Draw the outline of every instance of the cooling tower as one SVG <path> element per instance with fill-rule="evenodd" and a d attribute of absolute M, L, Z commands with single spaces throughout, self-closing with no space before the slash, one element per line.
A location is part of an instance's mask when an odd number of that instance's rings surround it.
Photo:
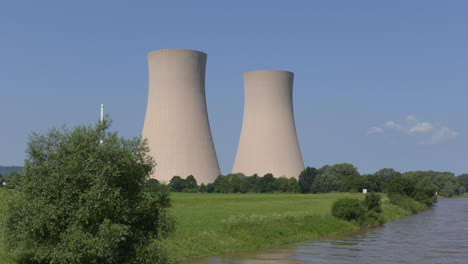
<path fill-rule="evenodd" d="M 212 138 L 207 112 L 205 93 L 205 74 L 207 54 L 192 50 L 170 49 L 152 51 L 148 54 L 149 74 L 149 90 L 147 108 L 142 137 L 147 139 L 150 150 L 150 154 L 155 160 L 157 164 L 152 177 L 164 182 L 169 182 L 173 176 L 180 176 L 184 178 L 192 174 L 197 180 L 198 184 L 213 182 L 220 173 L 218 162 Z"/>
<path fill-rule="evenodd" d="M 292 95 L 293 81 L 294 74 L 292 72 L 272 70 L 262 70 L 244 73 L 244 79 L 245 97 L 243 122 L 238 149 L 232 173 L 241 173 L 247 176 L 255 174 L 262 176 L 267 173 L 271 173 L 276 177 L 293 177 L 297 178 L 304 168 L 302 157 L 296 133 L 293 111 Z"/>

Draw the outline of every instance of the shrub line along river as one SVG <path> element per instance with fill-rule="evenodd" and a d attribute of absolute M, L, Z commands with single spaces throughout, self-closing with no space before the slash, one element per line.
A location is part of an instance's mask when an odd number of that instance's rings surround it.
<path fill-rule="evenodd" d="M 433 207 L 423 212 L 387 223 L 382 227 L 337 238 L 326 238 L 301 242 L 284 246 L 278 249 L 273 249 L 252 253 L 237 253 L 205 258 L 194 262 L 198 264 L 222 264 L 263 263 L 267 264 L 286 263 L 329 263 L 346 264 L 357 263 L 361 264 L 370 263 L 430 263 L 458 263 L 463 264 L 468 263 L 468 197 L 441 200 Z"/>

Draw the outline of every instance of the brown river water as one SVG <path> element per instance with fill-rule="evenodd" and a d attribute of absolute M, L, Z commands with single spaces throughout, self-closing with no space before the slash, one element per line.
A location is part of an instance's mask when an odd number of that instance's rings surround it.
<path fill-rule="evenodd" d="M 359 264 L 370 263 L 374 264 L 379 263 L 453 263 L 468 264 L 468 197 L 466 198 L 440 199 L 434 207 L 426 211 L 388 223 L 382 227 L 351 235 L 300 242 L 273 249 L 256 252 L 229 254 L 201 259 L 193 264 L 255 264 L 302 263 Z"/>

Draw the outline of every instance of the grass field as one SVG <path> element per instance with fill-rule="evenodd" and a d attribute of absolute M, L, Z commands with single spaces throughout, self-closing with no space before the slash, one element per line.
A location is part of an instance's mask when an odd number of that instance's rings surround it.
<path fill-rule="evenodd" d="M 349 232 L 356 231 L 360 228 L 357 224 L 339 220 L 331 216 L 331 204 L 340 197 L 352 197 L 365 198 L 362 194 L 337 193 L 321 194 L 196 194 L 172 193 L 173 206 L 170 210 L 177 220 L 177 228 L 176 233 L 166 240 L 165 244 L 173 259 L 180 262 L 199 257 L 221 254 L 227 252 L 256 249 L 326 236 L 340 235 Z M 13 190 L 0 189 L 0 241 L 3 241 L 4 227 L 3 223 L 6 205 L 17 193 Z M 390 221 L 411 214 L 411 213 L 389 203 L 384 195 L 383 209 L 385 221 Z M 4 247 L 0 244 L 0 264 L 11 264 L 16 263 L 14 256 L 7 254 Z"/>
<path fill-rule="evenodd" d="M 196 257 L 220 254 L 225 252 L 261 248 L 303 240 L 346 233 L 356 231 L 360 228 L 357 224 L 339 220 L 331 216 L 331 204 L 340 197 L 357 197 L 363 199 L 363 194 L 333 193 L 323 194 L 194 194 L 174 193 L 172 211 L 178 222 L 176 234 L 167 241 L 167 246 L 176 261 L 181 261 Z M 389 203 L 384 195 L 383 211 L 385 221 L 390 221 L 411 214 L 411 213 Z"/>

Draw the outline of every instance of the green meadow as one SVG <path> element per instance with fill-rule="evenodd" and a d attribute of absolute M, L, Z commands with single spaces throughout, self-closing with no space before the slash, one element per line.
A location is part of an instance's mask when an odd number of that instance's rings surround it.
<path fill-rule="evenodd" d="M 356 197 L 363 199 L 365 195 L 344 193 L 310 194 L 197 194 L 173 193 L 173 206 L 172 211 L 177 221 L 177 232 L 166 241 L 167 248 L 176 261 L 182 261 L 193 258 L 221 254 L 227 252 L 264 248 L 274 245 L 278 245 L 327 236 L 335 236 L 360 230 L 359 224 L 339 220 L 331 216 L 331 206 L 334 201 L 342 197 Z M 386 222 L 394 220 L 413 213 L 388 203 L 387 197 L 383 195 L 383 214 Z"/>
<path fill-rule="evenodd" d="M 200 257 L 221 254 L 227 252 L 251 250 L 327 236 L 335 236 L 360 230 L 359 224 L 339 220 L 331 216 L 331 204 L 340 197 L 356 197 L 363 199 L 365 195 L 344 193 L 310 194 L 201 194 L 173 193 L 171 211 L 177 222 L 177 231 L 165 243 L 166 248 L 175 261 L 181 262 Z M 0 241 L 3 241 L 5 212 L 8 202 L 12 200 L 17 192 L 13 190 L 0 189 Z M 387 222 L 413 213 L 393 205 L 389 204 L 387 198 L 383 195 L 383 214 Z M 0 248 L 0 263 L 4 264 L 17 263 L 14 256 L 8 253 L 1 243 Z"/>

